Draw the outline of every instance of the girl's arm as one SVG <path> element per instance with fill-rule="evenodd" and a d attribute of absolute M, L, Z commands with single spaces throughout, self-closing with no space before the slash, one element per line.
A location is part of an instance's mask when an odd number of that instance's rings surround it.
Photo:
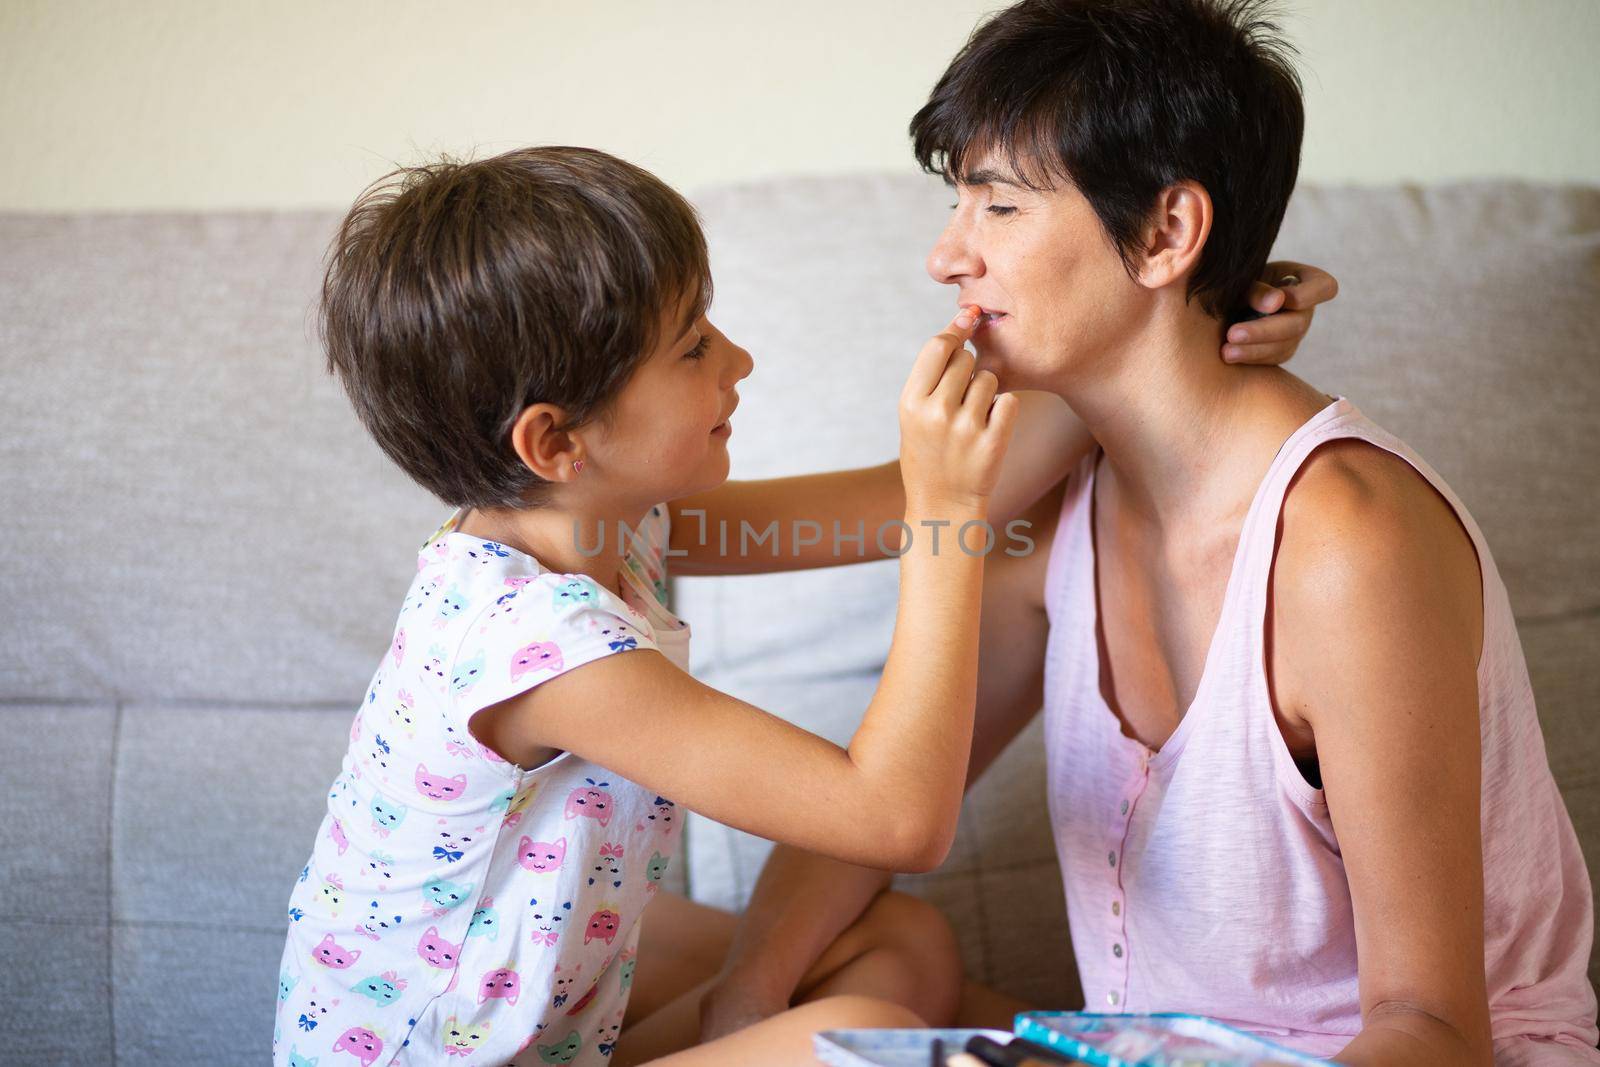
<path fill-rule="evenodd" d="M 473 733 L 508 759 L 550 748 L 571 751 L 722 823 L 848 861 L 905 870 L 928 870 L 941 862 L 953 838 L 971 738 L 977 654 L 974 637 L 980 606 L 984 558 L 954 549 L 953 533 L 962 523 L 983 519 L 1016 409 L 1016 400 L 995 395 L 997 380 L 987 372 L 972 374 L 973 357 L 960 347 L 973 323 L 964 317 L 919 354 L 901 401 L 902 458 L 911 544 L 901 557 L 901 588 L 894 637 L 880 684 L 851 743 L 843 748 L 701 683 L 651 649 L 610 656 L 558 676 L 474 716 Z M 948 524 L 938 542 L 924 523 Z"/>
<path fill-rule="evenodd" d="M 742 574 L 806 569 L 882 559 L 899 544 L 891 524 L 905 516 L 905 499 L 899 460 L 875 467 L 764 480 L 726 483 L 716 490 L 671 502 L 671 570 L 678 575 Z M 997 544 L 1007 544 L 1004 526 L 1066 476 L 1093 443 L 1088 431 L 1063 400 L 1053 394 L 1019 391 L 1016 426 L 988 506 L 988 520 L 995 528 Z M 779 541 L 775 558 L 771 538 L 755 543 L 762 531 L 775 524 Z M 741 523 L 749 528 L 749 552 L 741 552 Z M 843 538 L 864 534 L 859 542 Z M 836 547 L 835 526 L 840 532 Z"/>
<path fill-rule="evenodd" d="M 891 535 L 880 548 L 876 532 L 902 516 L 905 506 L 898 461 L 868 468 L 764 480 L 728 482 L 712 491 L 671 502 L 671 570 L 684 575 L 744 574 L 816 568 L 882 559 L 897 542 Z M 1047 393 L 1017 392 L 1021 404 L 1015 432 L 989 505 L 989 518 L 1002 544 L 1005 525 L 1023 512 L 1069 473 L 1094 443 L 1085 426 L 1060 398 Z M 1286 261 L 1270 263 L 1251 293 L 1251 305 L 1264 317 L 1231 326 L 1221 355 L 1231 363 L 1280 364 L 1291 358 L 1311 324 L 1316 306 L 1337 296 L 1337 280 L 1318 268 Z M 776 558 L 769 539 L 756 546 L 755 539 L 775 523 L 780 541 Z M 751 550 L 741 553 L 741 523 L 749 525 Z M 1271 283 L 1291 274 L 1301 279 L 1296 284 L 1280 288 Z M 865 532 L 860 544 L 850 539 L 859 528 Z M 836 522 L 841 535 L 836 545 L 834 532 Z"/>
<path fill-rule="evenodd" d="M 1482 583 L 1472 544 L 1445 502 L 1403 461 L 1359 443 L 1328 446 L 1310 459 L 1286 500 L 1269 625 L 1271 682 L 1278 713 L 1292 731 L 1310 729 L 1353 904 L 1363 1030 L 1336 1059 L 1350 1065 L 1490 1065 L 1491 1041 L 1484 968 L 1484 874 L 1480 820 L 1481 751 L 1477 670 L 1483 631 Z"/>
<path fill-rule="evenodd" d="M 800 983 L 827 947 L 865 911 L 876 895 L 890 885 L 891 873 L 841 862 L 780 844 L 766 863 L 739 924 L 720 975 L 701 1003 L 702 1040 L 710 1040 L 789 1008 Z M 1044 653 L 1049 630 L 1044 601 L 1044 574 L 1062 495 L 1058 488 L 1025 513 L 1035 526 L 1038 543 L 1030 557 L 992 557 L 984 577 L 976 719 L 966 784 L 969 788 L 1036 714 L 1042 703 Z"/>

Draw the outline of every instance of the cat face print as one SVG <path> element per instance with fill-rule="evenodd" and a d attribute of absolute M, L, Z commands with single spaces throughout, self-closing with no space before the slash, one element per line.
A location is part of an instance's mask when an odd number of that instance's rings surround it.
<path fill-rule="evenodd" d="M 575 1030 L 568 1034 L 566 1038 L 557 1044 L 545 1044 L 541 1043 L 536 1046 L 541 1063 L 552 1064 L 571 1064 L 582 1049 L 582 1042 L 579 1033 Z"/>
<path fill-rule="evenodd" d="M 455 1016 L 451 1016 L 445 1021 L 443 1047 L 447 1056 L 469 1056 L 480 1047 L 493 1030 L 488 1020 L 464 1023 Z"/>
<path fill-rule="evenodd" d="M 368 1067 L 377 1060 L 383 1049 L 385 1043 L 376 1033 L 363 1027 L 350 1027 L 341 1034 L 332 1047 L 335 1052 L 346 1051 L 357 1057 L 362 1067 Z"/>
<path fill-rule="evenodd" d="M 593 818 L 602 828 L 608 825 L 613 813 L 613 798 L 606 790 L 610 782 L 598 782 L 591 778 L 585 778 L 587 785 L 572 790 L 567 799 L 565 807 L 565 818 L 570 819 L 582 817 Z"/>
<path fill-rule="evenodd" d="M 451 678 L 450 686 L 453 692 L 460 694 L 470 689 L 476 684 L 483 672 L 486 662 L 486 653 L 480 652 L 471 659 L 457 664 L 456 668 Z"/>
<path fill-rule="evenodd" d="M 390 706 L 390 726 L 403 732 L 409 737 L 415 737 L 415 701 L 413 696 L 405 690 L 398 690 L 395 700 Z"/>
<path fill-rule="evenodd" d="M 450 969 L 454 967 L 460 955 L 460 946 L 452 943 L 441 936 L 435 926 L 430 926 L 424 933 L 417 946 L 418 955 L 431 966 L 440 969 Z"/>
<path fill-rule="evenodd" d="M 516 652 L 512 658 L 510 669 L 510 680 L 516 681 L 528 673 L 544 670 L 559 672 L 564 668 L 564 661 L 561 649 L 554 641 L 538 641 L 524 646 Z"/>
<path fill-rule="evenodd" d="M 469 925 L 467 937 L 481 936 L 492 942 L 497 940 L 500 926 L 500 918 L 498 910 L 492 907 L 493 897 L 485 897 L 479 907 L 475 909 Z"/>
<path fill-rule="evenodd" d="M 375 899 L 369 902 L 366 918 L 355 928 L 355 932 L 374 941 L 380 940 L 383 935 L 399 927 L 403 920 L 401 915 L 392 913 L 384 914 L 380 909 L 380 902 Z"/>
<path fill-rule="evenodd" d="M 572 911 L 572 902 L 568 901 L 556 905 L 552 902 L 541 903 L 540 898 L 533 898 L 530 902 L 534 927 L 532 938 L 535 943 L 541 943 L 547 946 L 555 945 L 564 926 Z"/>
<path fill-rule="evenodd" d="M 624 849 L 621 844 L 606 842 L 601 846 L 597 860 L 591 869 L 591 873 L 588 879 L 588 885 L 609 884 L 614 890 L 622 886 L 622 866 Z"/>
<path fill-rule="evenodd" d="M 476 883 L 459 884 L 447 879 L 436 878 L 426 883 L 423 890 L 425 898 L 432 902 L 433 907 L 438 914 L 453 909 L 468 900 Z"/>
<path fill-rule="evenodd" d="M 657 850 L 652 856 L 646 868 L 647 889 L 652 890 L 658 889 L 667 870 L 671 859 L 664 856 Z"/>
<path fill-rule="evenodd" d="M 440 646 L 436 644 L 429 647 L 427 656 L 422 665 L 421 672 L 425 679 L 436 686 L 443 687 L 445 680 L 445 650 Z"/>
<path fill-rule="evenodd" d="M 409 813 L 409 809 L 403 805 L 375 796 L 369 805 L 373 820 L 373 830 L 386 836 L 403 822 Z"/>
<path fill-rule="evenodd" d="M 371 1000 L 379 1007 L 386 1007 L 398 1002 L 408 983 L 394 971 L 387 971 L 380 975 L 375 975 L 363 980 L 352 987 L 352 991 Z"/>
<path fill-rule="evenodd" d="M 453 863 L 461 861 L 473 840 L 470 835 L 452 833 L 448 831 L 438 831 L 438 840 L 432 851 L 433 859 Z"/>
<path fill-rule="evenodd" d="M 464 609 L 466 604 L 464 596 L 457 587 L 453 586 L 439 598 L 436 617 L 436 625 L 442 626 L 459 616 Z"/>
<path fill-rule="evenodd" d="M 458 774 L 448 776 L 430 771 L 425 764 L 419 762 L 414 773 L 414 786 L 421 795 L 435 801 L 456 799 L 464 793 L 467 787 L 467 778 L 465 774 Z"/>
<path fill-rule="evenodd" d="M 346 969 L 353 965 L 361 956 L 361 951 L 344 947 L 335 942 L 332 934 L 328 934 L 313 948 L 313 958 L 322 965 L 335 969 Z"/>
<path fill-rule="evenodd" d="M 587 944 L 594 940 L 603 940 L 609 947 L 615 939 L 620 922 L 620 915 L 610 908 L 602 908 L 593 913 L 589 920 L 583 942 Z"/>
<path fill-rule="evenodd" d="M 561 1008 L 566 1004 L 570 996 L 573 985 L 577 982 L 581 968 L 581 964 L 564 971 L 561 965 L 557 963 L 554 973 L 552 1008 Z"/>
<path fill-rule="evenodd" d="M 479 1003 L 483 1004 L 490 999 L 504 999 L 508 1004 L 515 1005 L 520 995 L 520 978 L 516 971 L 508 966 L 487 972 L 480 981 L 479 990 Z"/>
<path fill-rule="evenodd" d="M 565 580 L 553 588 L 552 608 L 558 612 L 578 606 L 595 604 L 598 600 L 598 590 L 592 581 L 579 577 L 573 577 Z"/>
<path fill-rule="evenodd" d="M 543 842 L 533 841 L 528 835 L 523 835 L 519 844 L 519 862 L 525 868 L 536 873 L 548 873 L 557 870 L 563 862 L 567 846 L 567 839 L 563 836 L 552 842 Z"/>

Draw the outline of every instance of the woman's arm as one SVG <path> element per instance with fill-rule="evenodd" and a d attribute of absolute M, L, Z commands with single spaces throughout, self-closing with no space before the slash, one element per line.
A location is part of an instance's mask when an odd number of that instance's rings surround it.
<path fill-rule="evenodd" d="M 881 548 L 876 533 L 903 515 L 905 501 L 898 461 L 867 468 L 764 480 L 728 482 L 714 490 L 672 502 L 671 569 L 681 575 L 745 574 L 816 568 L 882 559 L 897 542 L 890 536 Z M 1020 405 L 1014 434 L 989 505 L 989 517 L 1002 544 L 1004 527 L 1065 477 L 1094 443 L 1084 424 L 1057 395 L 1035 392 L 1017 392 Z M 1318 268 L 1286 261 L 1269 264 L 1250 296 L 1252 307 L 1264 317 L 1231 326 L 1222 354 L 1230 362 L 1280 364 L 1291 358 L 1311 324 L 1316 306 L 1337 296 L 1337 280 Z M 740 551 L 742 523 L 751 529 L 750 544 L 774 523 L 781 541 L 775 558 L 769 539 L 746 553 Z M 1294 274 L 1300 281 L 1281 288 L 1271 283 Z M 864 529 L 862 543 L 843 540 Z M 834 526 L 842 533 L 836 549 Z"/>
<path fill-rule="evenodd" d="M 1482 643 L 1482 585 L 1473 545 L 1444 501 L 1403 461 L 1359 442 L 1327 446 L 1309 460 L 1285 503 L 1282 541 L 1273 576 L 1269 655 L 1277 710 L 1291 732 L 1308 727 L 1314 740 L 1327 801 L 1349 881 L 1355 923 L 1363 1031 L 1337 1058 L 1350 1065 L 1490 1065 L 1491 1045 L 1484 972 L 1484 913 L 1480 815 L 1481 752 L 1476 668 Z"/>

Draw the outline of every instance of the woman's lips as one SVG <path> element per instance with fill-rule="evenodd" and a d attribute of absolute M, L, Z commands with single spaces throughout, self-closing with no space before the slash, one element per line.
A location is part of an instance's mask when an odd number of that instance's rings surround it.
<path fill-rule="evenodd" d="M 725 437 L 731 436 L 731 421 L 726 421 L 713 428 L 711 432 L 712 436 Z"/>
<path fill-rule="evenodd" d="M 990 308 L 986 308 L 981 305 L 975 303 L 958 305 L 963 309 L 979 316 L 974 328 L 974 334 L 987 328 L 991 328 L 1007 316 L 1005 312 Z"/>

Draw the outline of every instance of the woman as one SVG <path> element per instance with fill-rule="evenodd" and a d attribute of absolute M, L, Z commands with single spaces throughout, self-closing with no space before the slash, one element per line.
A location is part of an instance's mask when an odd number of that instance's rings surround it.
<path fill-rule="evenodd" d="M 1574 833 L 1548 768 L 1515 625 L 1487 544 L 1456 496 L 1414 452 L 1356 411 L 1280 369 L 1221 365 L 1209 356 L 1275 235 L 1295 179 L 1303 120 L 1297 80 L 1252 7 L 1187 0 L 1026 0 L 984 24 L 951 65 L 912 124 L 919 160 L 956 184 L 960 202 L 928 261 L 931 274 L 995 316 L 976 341 L 980 359 L 1008 388 L 1041 390 L 1067 401 L 1100 445 L 1034 513 L 1039 554 L 989 567 L 971 781 L 1045 703 L 1050 805 L 1081 979 L 1093 1011 L 1198 1011 L 1345 1064 L 1597 1063 L 1594 993 L 1584 974 L 1593 934 L 1592 896 Z M 759 1015 L 807 986 L 817 952 L 884 884 L 873 875 L 779 851 L 764 874 L 721 981 L 705 1002 L 708 1034 Z M 1015 1004 L 968 986 L 960 1021 L 1004 1027 Z"/>

